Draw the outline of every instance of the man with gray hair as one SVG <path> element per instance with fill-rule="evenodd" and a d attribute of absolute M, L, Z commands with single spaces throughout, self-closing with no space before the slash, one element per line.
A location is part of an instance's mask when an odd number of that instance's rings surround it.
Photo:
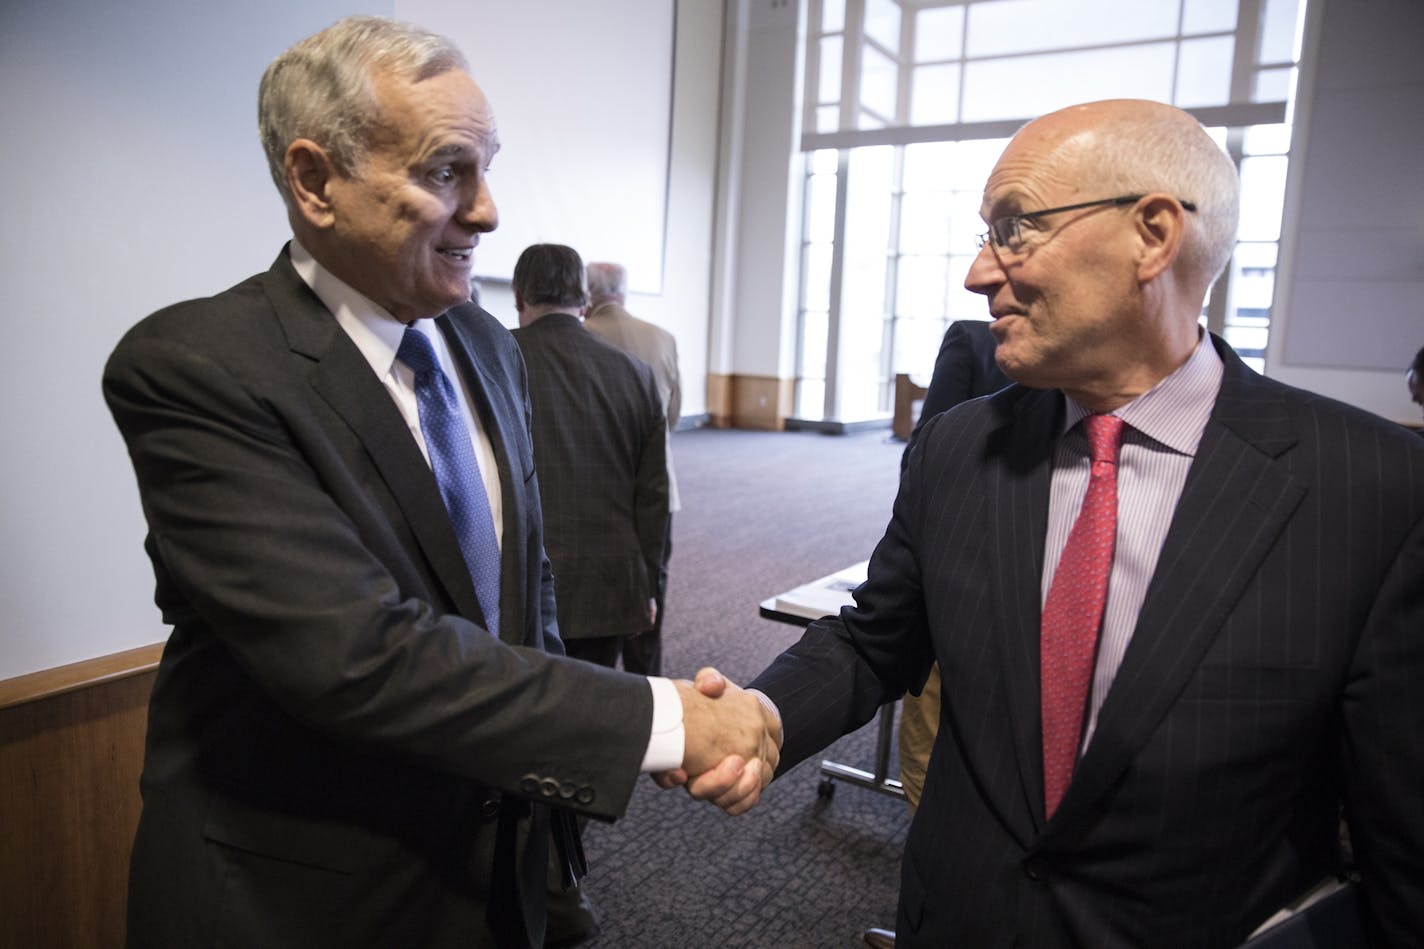
<path fill-rule="evenodd" d="M 621 264 L 595 261 L 586 265 L 590 301 L 584 324 L 587 330 L 645 363 L 652 371 L 663 407 L 669 436 L 675 431 L 680 417 L 681 403 L 681 383 L 676 340 L 672 333 L 657 325 L 634 316 L 626 309 L 627 271 Z M 658 577 L 655 618 L 649 629 L 627 640 L 623 647 L 624 666 L 628 671 L 660 676 L 662 665 L 662 631 L 664 624 L 668 568 L 672 545 L 671 515 L 681 509 L 669 437 L 667 441 L 668 517 L 664 532 L 663 554 Z"/>
<path fill-rule="evenodd" d="M 1360 883 L 1332 906 L 1358 918 L 1371 945 L 1418 946 L 1424 914 L 1424 445 L 1400 427 L 1368 413 L 1261 377 L 1198 323 L 1207 291 L 1231 254 L 1239 213 L 1233 163 L 1190 115 L 1161 103 L 1117 99 L 1067 108 L 1032 121 L 1012 138 L 988 179 L 980 210 L 988 229 L 964 283 L 987 299 L 999 366 L 1019 384 L 948 410 L 923 426 L 854 606 L 816 623 L 751 684 L 778 707 L 785 733 L 781 771 L 873 718 L 879 706 L 921 686 L 935 660 L 943 674 L 939 729 L 904 853 L 896 937 L 901 946 L 1163 947 L 1240 945 L 1279 908 L 1343 870 L 1338 824 L 1344 808 Z"/>
<path fill-rule="evenodd" d="M 266 71 L 259 90 L 260 135 L 294 235 L 269 270 L 215 296 L 161 309 L 126 334 L 105 366 L 104 393 L 135 465 L 162 615 L 173 627 L 152 692 L 142 786 L 144 805 L 130 863 L 129 946 L 541 946 L 550 833 L 569 881 L 583 869 L 574 815 L 621 816 L 641 771 L 670 784 L 698 775 L 751 805 L 775 765 L 779 736 L 762 703 L 742 691 L 714 701 L 688 683 L 632 675 L 565 658 L 559 635 L 529 430 L 530 400 L 518 347 L 500 323 L 469 301 L 472 255 L 498 221 L 486 173 L 499 146 L 492 110 L 449 40 L 381 17 L 350 17 L 286 50 Z"/>

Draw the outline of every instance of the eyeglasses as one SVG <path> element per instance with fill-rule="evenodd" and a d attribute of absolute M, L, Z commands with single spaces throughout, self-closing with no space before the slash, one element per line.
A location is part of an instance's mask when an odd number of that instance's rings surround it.
<path fill-rule="evenodd" d="M 1121 206 L 1135 203 L 1146 195 L 1136 194 L 1112 198 L 1102 199 L 996 218 L 990 222 L 989 230 L 977 237 L 979 249 L 990 243 L 996 248 L 1016 251 L 1022 248 L 1021 222 L 1033 221 L 1050 215 L 1099 206 Z M 1196 212 L 1197 208 L 1194 202 L 1179 199 L 1179 203 L 1189 212 Z"/>

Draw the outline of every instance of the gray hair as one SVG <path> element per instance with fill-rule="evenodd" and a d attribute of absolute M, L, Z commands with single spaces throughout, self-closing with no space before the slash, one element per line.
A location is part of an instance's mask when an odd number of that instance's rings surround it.
<path fill-rule="evenodd" d="M 292 141 L 306 137 L 327 151 L 340 171 L 348 173 L 358 167 L 369 149 L 371 133 L 378 119 L 372 81 L 379 72 L 391 72 L 414 83 L 453 69 L 468 70 L 467 60 L 449 39 L 408 24 L 376 16 L 352 16 L 291 46 L 267 67 L 260 84 L 258 110 L 260 136 L 274 182 L 289 207 L 292 201 L 284 173 L 285 154 Z"/>
<path fill-rule="evenodd" d="M 1233 253 L 1239 222 L 1239 177 L 1233 161 L 1199 124 L 1163 110 L 1150 115 L 1116 118 L 1094 135 L 1081 139 L 1083 169 L 1112 194 L 1167 192 L 1181 200 L 1194 203 L 1197 211 L 1186 215 L 1188 226 L 1180 259 L 1189 276 L 1202 280 L 1203 291 L 1220 273 Z"/>
<path fill-rule="evenodd" d="M 590 296 L 596 300 L 602 298 L 621 299 L 626 295 L 627 283 L 627 271 L 621 264 L 608 262 L 589 262 L 586 268 Z"/>

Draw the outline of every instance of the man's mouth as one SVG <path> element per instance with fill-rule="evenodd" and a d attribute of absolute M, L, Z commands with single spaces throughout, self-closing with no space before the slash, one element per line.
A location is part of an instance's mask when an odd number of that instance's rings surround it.
<path fill-rule="evenodd" d="M 442 255 L 458 261 L 465 262 L 470 260 L 472 256 L 474 247 L 464 247 L 462 248 L 438 248 L 437 251 Z"/>
<path fill-rule="evenodd" d="M 991 333 L 999 343 L 1003 342 L 1007 334 L 1007 329 L 1005 322 L 1007 317 L 1023 315 L 1016 311 L 1004 309 L 1006 310 L 991 310 L 992 320 L 989 327 Z"/>

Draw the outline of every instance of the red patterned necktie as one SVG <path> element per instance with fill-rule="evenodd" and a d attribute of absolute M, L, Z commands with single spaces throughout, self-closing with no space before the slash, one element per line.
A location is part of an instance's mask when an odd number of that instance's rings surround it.
<path fill-rule="evenodd" d="M 1114 416 L 1093 414 L 1083 418 L 1092 458 L 1091 478 L 1083 503 L 1063 551 L 1043 609 L 1040 647 L 1042 730 L 1046 817 L 1052 817 L 1072 777 L 1078 754 L 1114 548 L 1117 504 L 1116 473 L 1124 421 Z"/>

